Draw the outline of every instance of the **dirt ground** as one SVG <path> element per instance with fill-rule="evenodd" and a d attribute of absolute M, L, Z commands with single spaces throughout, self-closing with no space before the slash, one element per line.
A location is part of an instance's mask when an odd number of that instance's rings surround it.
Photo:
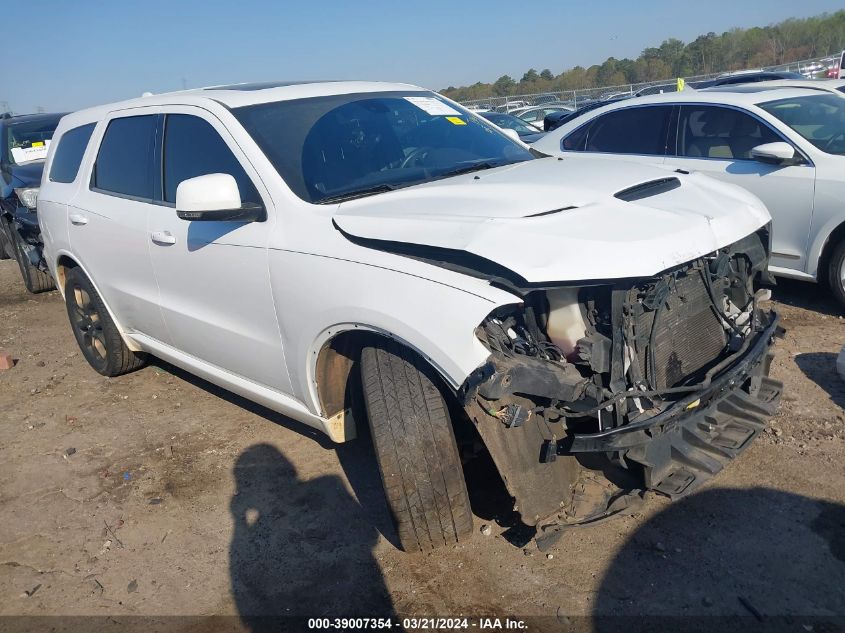
<path fill-rule="evenodd" d="M 531 543 L 521 548 L 503 537 L 507 505 L 489 471 L 480 466 L 468 472 L 477 532 L 468 543 L 428 555 L 408 555 L 396 549 L 370 448 L 362 441 L 338 447 L 314 431 L 160 362 L 121 378 L 105 379 L 90 369 L 76 347 L 59 294 L 27 295 L 12 261 L 0 263 L 0 347 L 19 360 L 0 379 L 0 615 L 187 615 L 194 616 L 271 614 L 321 616 L 535 616 L 538 629 L 578 625 L 602 631 L 602 620 L 582 616 L 725 616 L 758 622 L 786 614 L 799 630 L 813 630 L 812 616 L 845 616 L 845 385 L 835 373 L 835 357 L 845 341 L 845 321 L 814 285 L 782 282 L 774 296 L 788 334 L 777 344 L 773 375 L 786 384 L 780 415 L 748 451 L 699 492 L 675 504 L 651 495 L 639 514 L 567 533 L 547 557 Z M 236 626 L 261 628 L 231 617 Z M 493 528 L 489 537 L 480 532 L 485 523 Z"/>

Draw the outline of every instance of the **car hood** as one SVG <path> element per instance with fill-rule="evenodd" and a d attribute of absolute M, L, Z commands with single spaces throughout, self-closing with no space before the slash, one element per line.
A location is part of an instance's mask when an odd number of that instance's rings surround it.
<path fill-rule="evenodd" d="M 757 198 L 741 189 L 698 174 L 677 173 L 663 168 L 613 160 L 578 157 L 561 159 L 545 158 L 443 180 L 339 204 L 333 219 L 337 229 L 368 247 L 397 251 L 395 244 L 431 248 L 432 252 L 462 251 L 495 263 L 531 283 L 581 281 L 649 276 L 709 253 L 749 235 L 770 221 L 769 213 Z M 652 186 L 652 194 L 629 202 L 613 196 L 619 191 L 669 178 L 674 188 Z"/>
<path fill-rule="evenodd" d="M 40 183 L 44 166 L 44 160 L 41 160 L 28 162 L 20 165 L 13 165 L 9 166 L 8 171 L 13 178 L 13 187 L 25 187 L 38 186 Z"/>

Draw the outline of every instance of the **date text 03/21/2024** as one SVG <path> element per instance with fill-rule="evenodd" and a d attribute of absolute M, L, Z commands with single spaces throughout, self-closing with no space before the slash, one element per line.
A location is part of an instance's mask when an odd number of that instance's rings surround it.
<path fill-rule="evenodd" d="M 312 618 L 307 621 L 309 630 L 330 629 L 355 630 L 378 629 L 390 629 L 401 624 L 402 628 L 406 630 L 466 630 L 470 629 L 487 630 L 524 630 L 528 627 L 523 620 L 510 618 L 482 617 L 473 619 L 462 617 L 455 618 L 439 617 L 410 617 L 395 621 L 391 618 Z"/>

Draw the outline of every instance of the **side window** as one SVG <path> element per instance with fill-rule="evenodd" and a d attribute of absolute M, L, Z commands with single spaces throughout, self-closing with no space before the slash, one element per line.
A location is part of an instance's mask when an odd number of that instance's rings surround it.
<path fill-rule="evenodd" d="M 650 106 L 646 107 L 631 107 L 612 111 L 593 119 L 586 142 L 586 151 L 612 153 L 648 155 L 665 155 L 671 110 L 671 106 Z"/>
<path fill-rule="evenodd" d="M 177 187 L 184 180 L 199 176 L 215 173 L 225 173 L 233 176 L 238 184 L 242 202 L 262 203 L 255 187 L 238 160 L 214 128 L 206 121 L 196 116 L 177 114 L 170 114 L 166 119 L 164 138 L 164 164 L 163 175 L 164 201 L 175 204 Z"/>
<path fill-rule="evenodd" d="M 100 146 L 93 174 L 92 187 L 102 191 L 151 200 L 153 196 L 154 184 L 152 162 L 157 118 L 154 114 L 113 119 L 109 124 Z"/>
<path fill-rule="evenodd" d="M 751 160 L 751 149 L 759 145 L 783 140 L 780 136 L 756 118 L 748 114 L 732 108 L 708 105 L 704 106 L 681 106 L 678 131 L 678 155 L 693 158 L 711 158 L 732 160 L 739 159 Z"/>
<path fill-rule="evenodd" d="M 587 123 L 574 131 L 562 140 L 561 145 L 561 149 L 565 151 L 584 151 L 586 146 L 586 140 L 592 123 Z"/>
<path fill-rule="evenodd" d="M 52 182 L 69 183 L 74 181 L 79 170 L 83 156 L 96 124 L 90 123 L 67 131 L 60 137 L 52 162 L 49 178 Z"/>

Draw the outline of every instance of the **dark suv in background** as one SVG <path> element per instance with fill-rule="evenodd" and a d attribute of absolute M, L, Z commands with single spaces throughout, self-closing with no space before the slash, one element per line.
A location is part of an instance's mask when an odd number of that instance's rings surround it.
<path fill-rule="evenodd" d="M 7 113 L 0 115 L 0 259 L 17 259 L 26 288 L 33 293 L 42 292 L 53 288 L 53 281 L 42 259 L 40 231 L 36 211 L 36 201 L 48 145 L 63 114 L 40 114 L 13 116 Z"/>

